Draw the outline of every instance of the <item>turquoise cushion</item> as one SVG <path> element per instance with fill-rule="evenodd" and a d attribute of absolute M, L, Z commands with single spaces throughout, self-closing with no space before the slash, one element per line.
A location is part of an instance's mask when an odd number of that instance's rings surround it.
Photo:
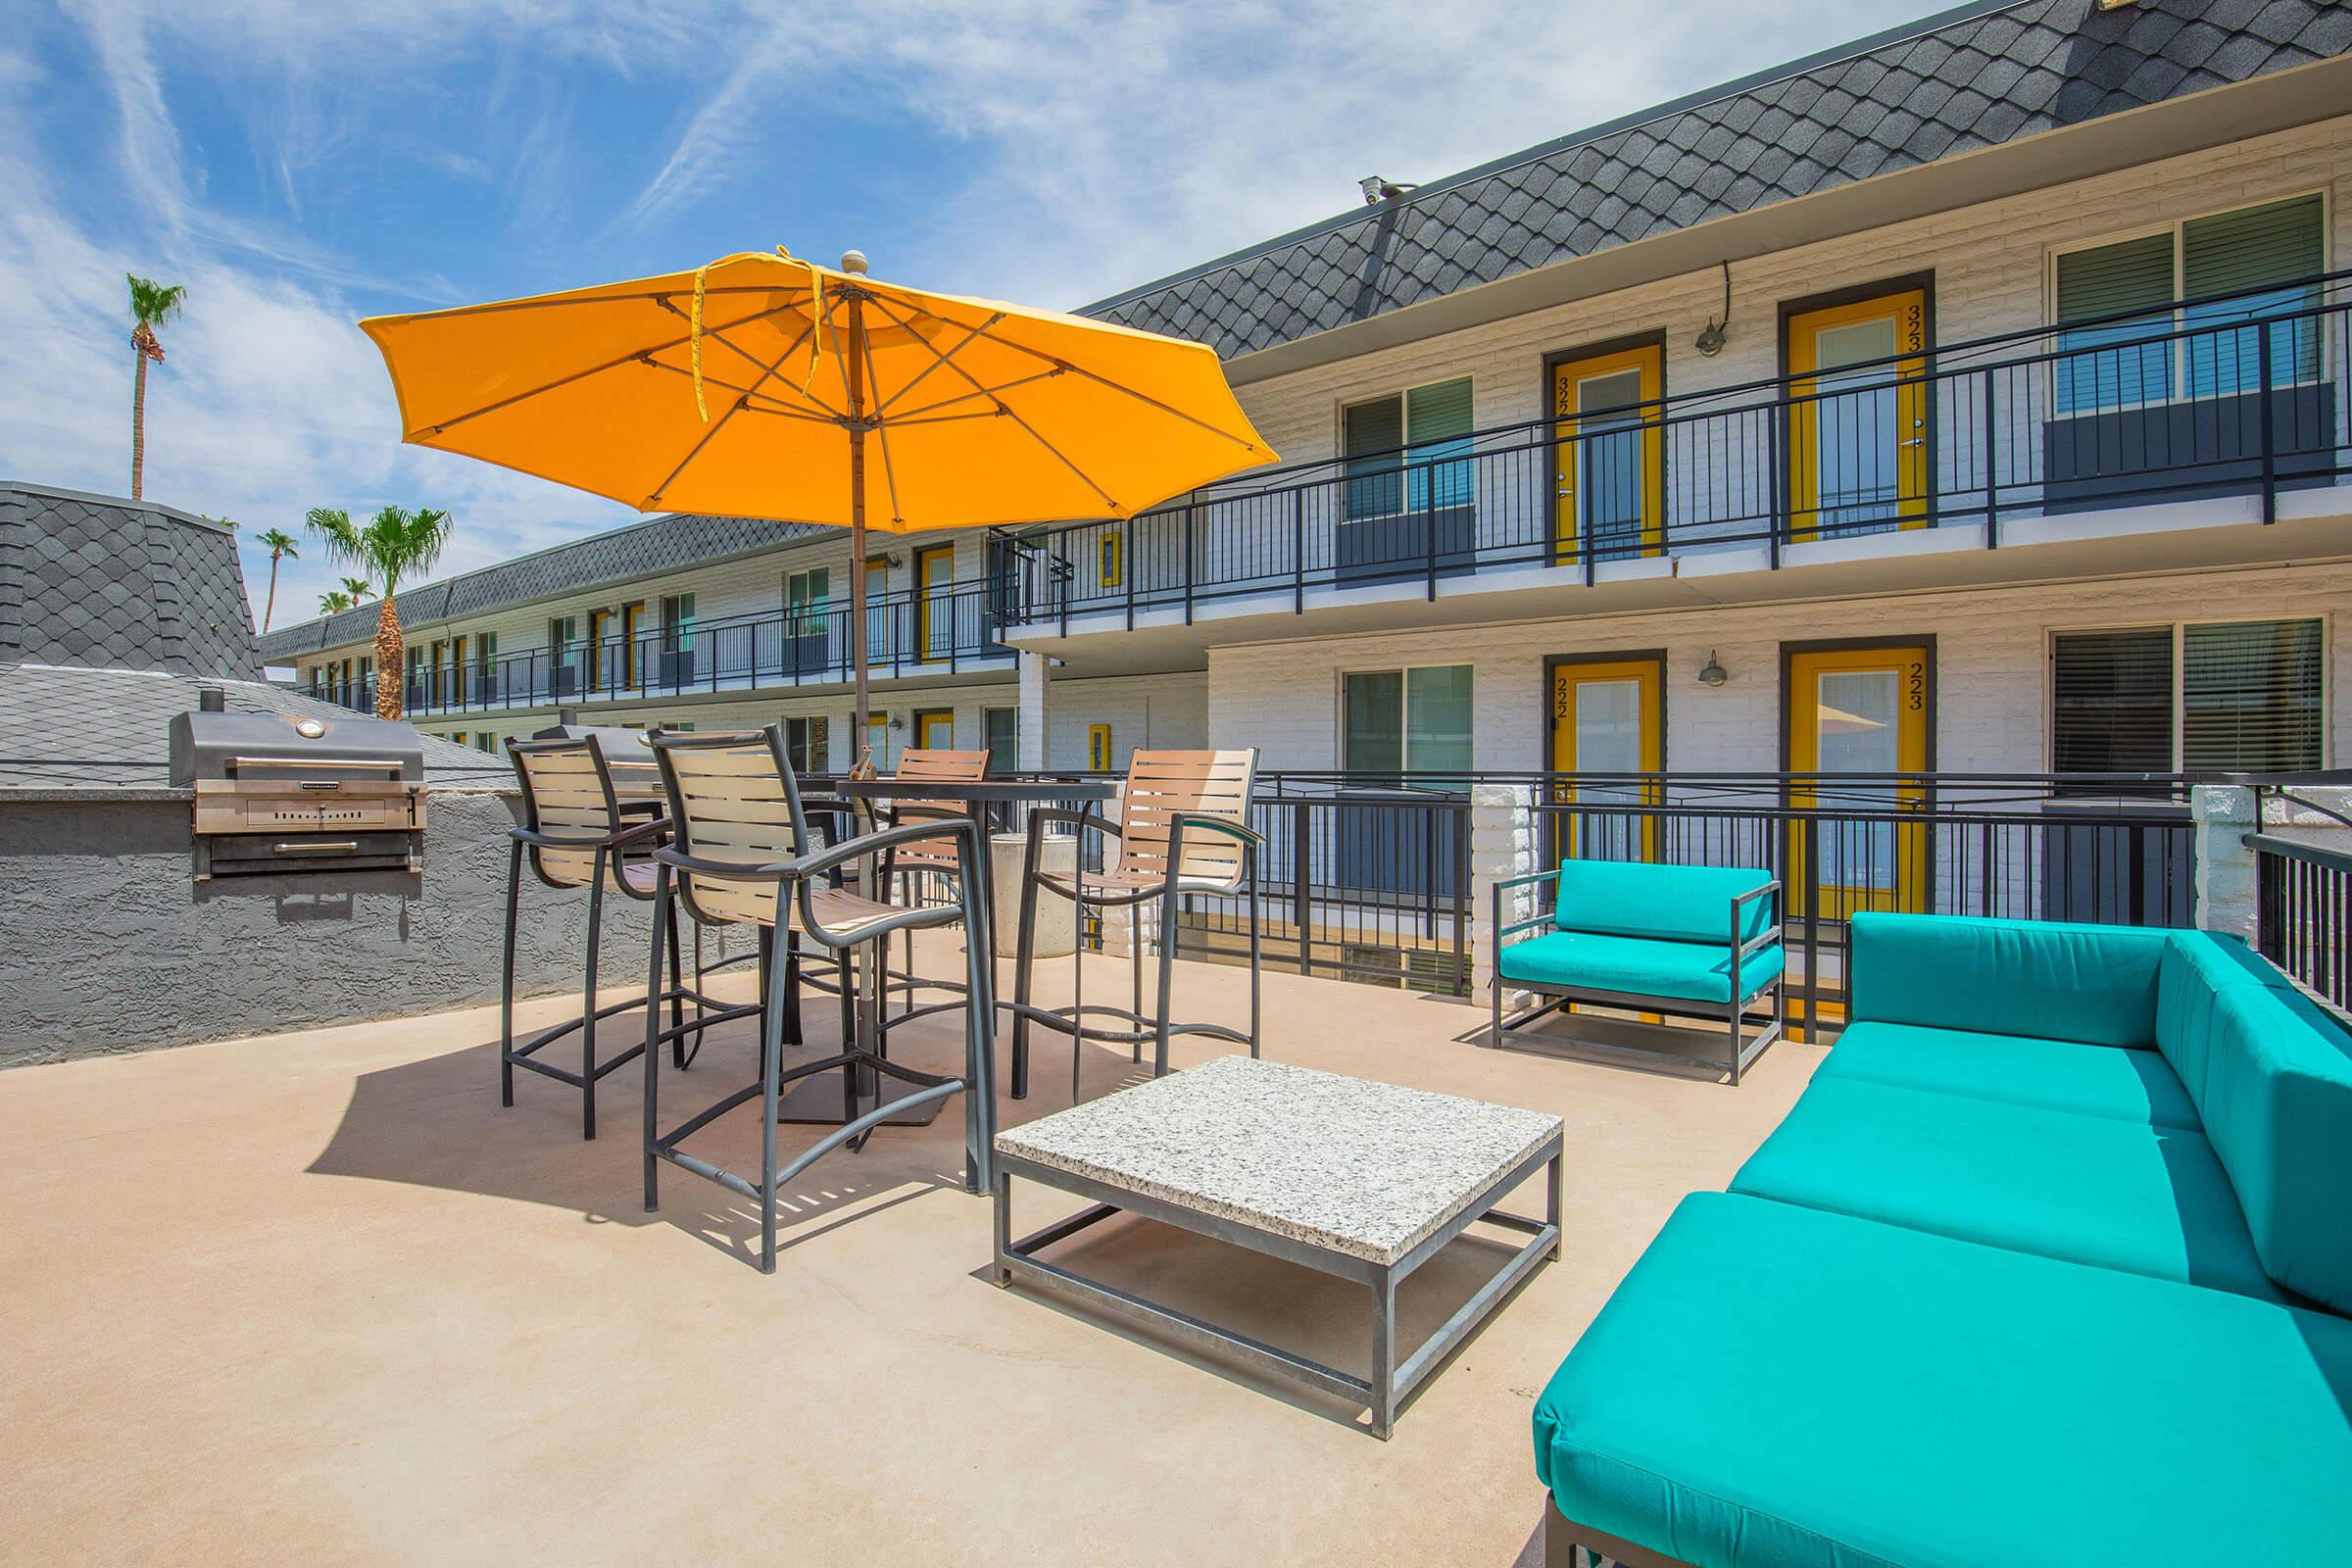
<path fill-rule="evenodd" d="M 2165 1057 L 2158 1053 L 2061 1040 L 1866 1021 L 1846 1027 L 1816 1070 L 1814 1080 L 1847 1078 L 2158 1126 L 2196 1129 L 2201 1125 L 2191 1100 Z"/>
<path fill-rule="evenodd" d="M 1536 1470 L 1569 1519 L 1702 1568 L 2051 1568 L 2172 1561 L 2202 1552 L 2234 1563 L 2340 1562 L 2352 1533 L 2352 1322 L 2236 1296 L 2011 1252 L 1754 1199 L 1701 1193 L 1686 1200 L 1549 1382 L 1533 1412 Z"/>
<path fill-rule="evenodd" d="M 2202 1136 L 2192 1132 L 1846 1079 L 1817 1080 L 1735 1178 L 1730 1190 L 2017 1250 L 2276 1299 L 2281 1295 L 2263 1267 L 2228 1178 Z"/>
<path fill-rule="evenodd" d="M 1733 898 L 1771 883 L 1774 875 L 1766 870 L 1570 859 L 1562 863 L 1557 889 L 1556 924 L 1563 929 L 1674 941 L 1706 942 L 1729 948 Z M 1742 941 L 1769 929 L 1778 918 L 1776 894 L 1742 907 Z"/>
<path fill-rule="evenodd" d="M 1730 948 L 1726 942 L 1710 945 L 1558 931 L 1504 947 L 1499 962 L 1501 977 L 1534 985 L 1623 992 L 1664 999 L 1729 1003 Z M 1777 943 L 1751 953 L 1741 966 L 1742 990 L 1739 999 L 1743 1002 L 1771 983 L 1783 968 L 1783 949 Z"/>
<path fill-rule="evenodd" d="M 2159 972 L 2157 1044 L 2194 1097 L 2201 1095 L 2206 1077 L 2211 1012 L 2217 994 L 2239 985 L 2298 995 L 2285 976 L 2236 938 L 2198 931 L 2173 931 Z"/>
<path fill-rule="evenodd" d="M 2302 995 L 2241 978 L 2190 1001 L 2177 1038 L 2168 1032 L 2166 1051 L 2198 1106 L 2206 1134 L 2229 1175 L 2260 1256 L 2273 1279 L 2339 1311 L 2352 1312 L 2352 1056 L 2345 1034 Z"/>
<path fill-rule="evenodd" d="M 1849 926 L 1851 1018 L 2143 1048 L 2155 1047 L 2158 976 L 2169 933 L 2157 929 L 1883 913 L 1856 913 Z"/>

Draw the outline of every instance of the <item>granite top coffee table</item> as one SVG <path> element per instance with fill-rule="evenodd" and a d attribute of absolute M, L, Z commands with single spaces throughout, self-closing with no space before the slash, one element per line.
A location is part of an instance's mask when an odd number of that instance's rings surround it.
<path fill-rule="evenodd" d="M 1389 1438 L 1401 1401 L 1545 1258 L 1558 1256 L 1563 1127 L 1559 1117 L 1237 1055 L 1219 1058 L 997 1135 L 995 1280 L 1002 1287 L 1019 1278 L 1196 1347 L 1231 1353 L 1259 1370 L 1367 1406 L 1374 1435 Z M 1359 1378 L 1212 1325 L 1041 1258 L 1040 1250 L 1124 1211 L 1365 1284 L 1371 1292 L 1371 1376 Z M 1394 1340 L 1397 1283 L 1481 1219 L 1531 1238 L 1448 1321 L 1399 1364 Z M 1090 1207 L 1016 1241 L 1010 1237 L 1010 1182 L 1014 1176 L 1095 1200 Z M 1501 1199 L 1546 1163 L 1547 1215 L 1541 1221 L 1499 1210 Z"/>

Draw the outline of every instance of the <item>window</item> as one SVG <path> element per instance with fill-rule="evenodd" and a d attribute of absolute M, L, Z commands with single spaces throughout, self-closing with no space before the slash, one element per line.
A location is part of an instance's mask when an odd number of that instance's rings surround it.
<path fill-rule="evenodd" d="M 496 737 L 492 732 L 475 732 L 474 743 L 479 750 L 486 753 L 496 753 Z"/>
<path fill-rule="evenodd" d="M 2324 202 L 2315 194 L 2187 220 L 2167 230 L 2060 254 L 2054 259 L 2053 301 L 2056 324 L 2095 320 L 2103 323 L 2061 332 L 2056 396 L 2061 415 L 2110 410 L 2168 401 L 2181 385 L 2194 398 L 2252 392 L 2261 382 L 2262 328 L 2229 323 L 2318 305 L 2316 286 L 2298 283 L 2325 270 Z M 2316 379 L 2319 369 L 2319 318 L 2308 317 L 2270 325 L 2271 384 L 2275 387 Z M 2174 310 L 2174 301 L 2209 299 L 2219 294 L 2230 297 Z M 2145 341 L 2177 330 L 2189 334 L 2182 338 Z"/>
<path fill-rule="evenodd" d="M 830 757 L 828 719 L 822 715 L 788 717 L 785 721 L 787 760 L 798 773 L 822 773 L 830 768 Z"/>
<path fill-rule="evenodd" d="M 2325 766 L 2323 622 L 2315 619 L 2209 623 L 2061 633 L 2052 640 L 2052 767 L 2057 772 L 2279 771 Z"/>
<path fill-rule="evenodd" d="M 1017 768 L 1017 710 L 1010 708 L 988 708 L 983 710 L 984 745 L 989 755 L 989 766 L 992 773 L 1011 772 Z"/>
<path fill-rule="evenodd" d="M 664 596 L 662 601 L 662 645 L 665 652 L 674 653 L 692 650 L 694 646 L 696 612 L 696 594 L 690 593 Z"/>
<path fill-rule="evenodd" d="M 1473 419 L 1472 381 L 1463 377 L 1347 407 L 1343 411 L 1343 450 L 1348 477 L 1347 516 L 1351 519 L 1426 509 L 1467 506 L 1473 501 L 1472 466 L 1467 462 L 1432 465 L 1432 460 L 1469 453 Z"/>
<path fill-rule="evenodd" d="M 802 571 L 788 572 L 785 577 L 785 605 L 790 625 L 787 635 L 823 637 L 826 633 L 828 622 L 826 608 L 829 600 L 829 568 L 820 566 Z"/>
<path fill-rule="evenodd" d="M 1343 676 L 1343 765 L 1346 770 L 1381 773 L 1407 771 L 1466 773 L 1472 765 L 1471 713 L 1472 666 L 1454 665 L 1348 672 Z"/>
<path fill-rule="evenodd" d="M 578 637 L 577 616 L 552 616 L 549 621 L 547 666 L 550 678 L 550 695 L 560 698 L 576 692 L 579 682 L 577 657 L 571 646 Z"/>

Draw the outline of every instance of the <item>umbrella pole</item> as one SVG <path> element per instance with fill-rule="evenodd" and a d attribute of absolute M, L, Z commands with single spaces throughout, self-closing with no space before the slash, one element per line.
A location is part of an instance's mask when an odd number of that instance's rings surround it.
<path fill-rule="evenodd" d="M 855 291 L 849 292 L 849 344 L 843 362 L 849 418 L 852 559 L 851 594 L 855 707 L 853 757 L 858 757 L 868 744 L 869 718 L 864 457 L 862 298 Z"/>

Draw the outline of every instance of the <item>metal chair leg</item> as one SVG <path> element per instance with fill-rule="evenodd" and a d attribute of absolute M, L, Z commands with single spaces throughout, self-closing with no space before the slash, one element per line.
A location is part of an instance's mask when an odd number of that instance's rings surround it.
<path fill-rule="evenodd" d="M 676 908 L 673 903 L 668 912 L 667 953 L 670 996 L 669 1008 L 673 1061 L 682 1071 L 687 1064 L 684 1045 L 682 988 L 682 964 Z M 654 1009 L 650 1000 L 658 993 L 659 971 L 649 979 L 648 1000 L 649 1035 L 654 1032 L 651 1026 Z"/>
<path fill-rule="evenodd" d="M 779 1108 L 783 965 L 771 962 L 763 979 L 761 1023 L 762 1157 L 760 1272 L 771 1275 L 775 1268 L 776 1200 L 778 1196 L 777 1116 Z"/>
<path fill-rule="evenodd" d="M 1250 860 L 1250 1049 L 1252 1059 L 1261 1055 L 1261 1002 L 1262 980 L 1261 910 L 1260 886 L 1254 850 L 1248 850 Z M 1299 939 L 1306 940 L 1303 931 Z"/>
<path fill-rule="evenodd" d="M 601 922 L 608 852 L 599 849 L 594 859 L 594 880 L 591 886 L 583 997 L 582 1046 L 583 1140 L 592 1142 L 595 1137 L 596 1087 L 598 1082 L 596 1052 L 598 959 L 601 946 Z"/>
<path fill-rule="evenodd" d="M 1029 1026 L 1026 1010 L 1030 1001 L 1038 889 L 1035 877 L 1035 859 L 1033 855 L 1026 858 L 1017 929 L 1012 1048 L 1013 1057 L 1010 1092 L 1013 1100 L 1024 1100 L 1027 1095 L 1029 1049 Z"/>
<path fill-rule="evenodd" d="M 1155 1023 L 1154 1077 L 1164 1077 L 1168 1071 L 1175 928 L 1181 909 L 1181 896 L 1172 886 L 1162 901 L 1156 942 L 1159 959 L 1157 1005 Z"/>
<path fill-rule="evenodd" d="M 655 1009 L 647 1008 L 647 1042 L 644 1054 L 645 1073 L 643 1091 L 643 1162 L 645 1211 L 654 1213 L 658 1206 L 657 1110 L 659 1054 L 655 1045 Z M 663 933 L 669 934 L 674 958 L 676 928 L 669 868 L 665 864 L 658 869 L 648 987 L 657 985 L 662 968 Z"/>
<path fill-rule="evenodd" d="M 511 843 L 509 882 L 506 906 L 501 1013 L 502 1037 L 501 1063 L 501 1105 L 513 1107 L 514 1077 L 513 1061 L 515 951 L 517 933 L 519 879 L 523 851 L 522 841 L 514 840 Z"/>

